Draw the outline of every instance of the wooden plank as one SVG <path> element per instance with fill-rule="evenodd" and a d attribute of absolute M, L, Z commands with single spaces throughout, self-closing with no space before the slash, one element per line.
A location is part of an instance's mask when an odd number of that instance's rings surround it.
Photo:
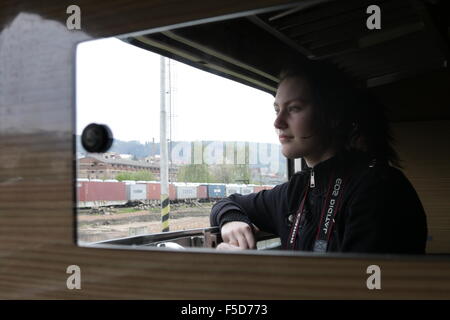
<path fill-rule="evenodd" d="M 421 200 L 427 215 L 427 220 L 429 231 L 430 240 L 428 241 L 427 248 L 427 253 L 450 253 L 450 247 L 450 203 L 448 200 L 450 197 L 450 164 L 448 160 L 450 157 L 450 149 L 444 147 L 448 142 L 450 138 L 450 121 L 431 121 L 427 122 L 401 123 L 394 124 L 394 136 L 397 142 L 398 150 L 401 159 L 404 159 L 404 173 L 408 177 L 415 188 Z"/>
<path fill-rule="evenodd" d="M 105 2 L 79 1 L 83 16 L 82 31 L 69 31 L 65 28 L 66 8 L 70 1 L 36 1 L 4 1 L 0 6 L 0 116 L 0 299 L 88 299 L 92 298 L 159 299 L 314 299 L 318 298 L 407 299 L 414 298 L 437 299 L 450 298 L 449 260 L 388 257 L 344 257 L 282 256 L 239 254 L 186 253 L 82 248 L 75 246 L 73 238 L 74 221 L 72 203 L 73 162 L 72 145 L 74 82 L 74 50 L 76 42 L 99 36 L 108 36 L 246 10 L 262 6 L 279 4 L 285 1 L 254 0 L 250 1 L 131 1 L 118 0 Z M 382 267 L 383 290 L 373 291 L 366 289 L 366 267 L 376 263 Z M 68 290 L 66 286 L 66 267 L 73 264 L 80 265 L 82 272 L 82 290 Z"/>

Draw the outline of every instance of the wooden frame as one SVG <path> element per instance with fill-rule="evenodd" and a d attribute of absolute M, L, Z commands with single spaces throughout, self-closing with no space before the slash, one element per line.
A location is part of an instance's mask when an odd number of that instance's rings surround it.
<path fill-rule="evenodd" d="M 450 259 L 431 257 L 350 256 L 344 259 L 333 255 L 322 257 L 301 254 L 277 256 L 242 253 L 237 254 L 154 251 L 96 249 L 76 247 L 73 240 L 73 146 L 74 50 L 77 42 L 93 38 L 115 35 L 286 3 L 280 0 L 224 1 L 125 1 L 101 2 L 86 0 L 77 2 L 82 10 L 82 31 L 69 31 L 66 27 L 68 1 L 49 0 L 35 4 L 25 1 L 6 2 L 0 5 L 1 34 L 0 43 L 0 160 L 0 271 L 0 299 L 89 299 L 329 299 L 450 299 Z M 382 272 L 382 290 L 367 290 L 367 267 L 373 264 L 380 265 Z M 82 282 L 81 290 L 69 290 L 66 286 L 67 275 L 66 270 L 69 265 L 77 265 L 81 268 Z"/>

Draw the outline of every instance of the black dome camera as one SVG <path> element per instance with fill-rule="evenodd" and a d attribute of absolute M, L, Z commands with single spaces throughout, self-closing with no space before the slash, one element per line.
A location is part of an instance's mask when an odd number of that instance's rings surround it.
<path fill-rule="evenodd" d="M 82 133 L 81 140 L 83 148 L 87 151 L 91 153 L 103 153 L 109 150 L 113 142 L 113 136 L 111 131 L 108 126 L 101 124 L 92 123 L 85 127 Z"/>

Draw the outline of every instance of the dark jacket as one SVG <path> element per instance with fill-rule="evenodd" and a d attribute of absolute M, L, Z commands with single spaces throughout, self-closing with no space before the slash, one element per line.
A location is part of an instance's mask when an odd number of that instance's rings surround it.
<path fill-rule="evenodd" d="M 427 229 L 425 212 L 414 188 L 401 171 L 387 164 L 374 161 L 361 152 L 346 152 L 346 151 L 316 165 L 313 169 L 308 168 L 293 175 L 288 182 L 276 186 L 270 190 L 264 190 L 257 193 L 246 195 L 234 194 L 217 202 L 213 207 L 211 213 L 211 226 L 221 226 L 228 221 L 242 221 L 253 224 L 261 230 L 278 235 L 284 248 L 288 248 L 288 240 L 293 218 L 298 210 L 305 191 L 311 183 L 311 174 L 314 174 L 315 186 L 308 191 L 305 206 L 304 217 L 300 224 L 295 247 L 296 250 L 312 251 L 323 212 L 330 206 L 324 202 L 335 176 L 345 177 L 343 181 L 341 203 L 335 217 L 335 223 L 330 231 L 327 252 L 391 253 L 420 254 L 425 253 Z"/>

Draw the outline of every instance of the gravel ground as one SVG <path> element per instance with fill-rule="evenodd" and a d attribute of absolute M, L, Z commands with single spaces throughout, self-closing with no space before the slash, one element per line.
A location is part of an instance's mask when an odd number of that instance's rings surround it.
<path fill-rule="evenodd" d="M 92 215 L 82 214 L 77 217 L 78 223 L 78 241 L 81 243 L 88 243 L 136 235 L 161 232 L 160 213 L 150 213 L 147 211 L 137 211 L 128 213 L 115 213 L 107 215 Z M 170 213 L 169 225 L 170 231 L 175 231 L 209 227 L 209 221 L 210 207 L 204 208 L 189 208 L 173 210 Z"/>

